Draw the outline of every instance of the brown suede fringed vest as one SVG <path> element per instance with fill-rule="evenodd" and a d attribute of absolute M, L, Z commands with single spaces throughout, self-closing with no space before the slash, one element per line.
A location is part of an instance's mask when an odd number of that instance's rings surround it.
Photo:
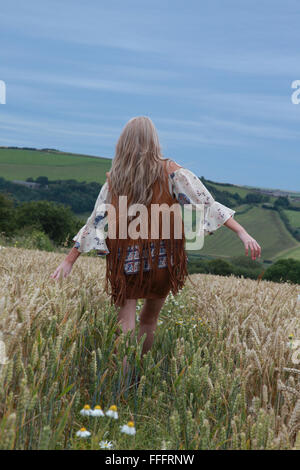
<path fill-rule="evenodd" d="M 185 241 L 183 221 L 181 213 L 170 211 L 170 236 L 166 237 L 162 230 L 162 213 L 155 220 L 159 222 L 159 227 L 157 228 L 158 238 L 151 238 L 151 204 L 167 204 L 170 208 L 174 203 L 178 205 L 177 200 L 169 193 L 168 174 L 174 171 L 173 161 L 164 160 L 165 183 L 160 193 L 160 189 L 158 180 L 153 185 L 153 195 L 151 203 L 147 208 L 148 230 L 147 239 L 140 236 L 136 239 L 131 238 L 126 231 L 126 237 L 121 238 L 119 233 L 120 217 L 126 217 L 126 228 L 131 221 L 123 212 L 119 215 L 119 198 L 111 192 L 109 173 L 106 173 L 110 195 L 110 202 L 116 210 L 116 223 L 112 222 L 110 215 L 108 213 L 108 225 L 115 224 L 116 232 L 116 238 L 107 236 L 106 241 L 109 253 L 106 257 L 106 275 L 105 290 L 111 297 L 111 303 L 121 307 L 126 299 L 151 298 L 162 298 L 168 295 L 170 289 L 174 295 L 183 287 L 187 274 L 187 257 L 185 251 Z M 125 273 L 124 264 L 130 248 L 135 251 L 140 262 L 138 271 L 131 274 Z M 159 267 L 159 255 L 161 251 L 162 241 L 166 267 Z M 181 225 L 181 238 L 176 237 L 175 223 Z M 137 225 L 137 232 L 141 232 L 141 226 Z M 166 162 L 172 163 L 167 167 Z M 143 269 L 147 264 L 148 270 Z"/>

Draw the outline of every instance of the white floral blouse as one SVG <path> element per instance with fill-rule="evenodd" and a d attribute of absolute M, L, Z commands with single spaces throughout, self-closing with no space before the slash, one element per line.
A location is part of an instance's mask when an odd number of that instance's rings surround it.
<path fill-rule="evenodd" d="M 174 195 L 176 199 L 181 205 L 188 204 L 204 204 L 204 236 L 211 234 L 225 223 L 229 218 L 235 214 L 235 211 L 216 201 L 198 177 L 192 171 L 181 167 L 174 172 L 169 174 L 169 187 L 170 193 Z M 100 209 L 100 206 L 106 202 L 108 194 L 108 184 L 106 180 L 101 189 L 97 199 L 92 213 L 86 223 L 74 237 L 72 240 L 76 242 L 74 246 L 81 252 L 87 252 L 93 249 L 96 250 L 99 256 L 108 254 L 109 252 L 106 244 L 104 231 L 107 224 L 107 212 Z M 139 263 L 135 255 L 134 260 Z M 135 268 L 134 270 L 130 272 L 136 272 Z M 161 267 L 164 267 L 163 262 Z"/>

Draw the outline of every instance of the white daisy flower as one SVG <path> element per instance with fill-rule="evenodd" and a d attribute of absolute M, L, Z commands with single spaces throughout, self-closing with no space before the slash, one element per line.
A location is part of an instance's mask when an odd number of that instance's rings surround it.
<path fill-rule="evenodd" d="M 136 434 L 136 430 L 134 426 L 134 422 L 133 421 L 129 421 L 126 425 L 120 426 L 121 432 L 125 433 L 129 435 L 133 435 Z"/>
<path fill-rule="evenodd" d="M 85 429 L 87 428 L 82 427 L 84 428 L 82 428 L 78 431 L 76 432 L 76 436 L 86 438 L 90 436 L 91 434 L 90 432 Z"/>
<path fill-rule="evenodd" d="M 99 444 L 99 446 L 103 449 L 108 449 L 113 448 L 113 446 L 112 442 L 105 440 L 107 441 L 101 441 Z"/>
<path fill-rule="evenodd" d="M 115 405 L 112 405 L 106 413 L 107 416 L 115 419 L 118 419 L 118 415 L 117 408 Z"/>
<path fill-rule="evenodd" d="M 90 416 L 92 413 L 92 411 L 89 405 L 84 405 L 83 409 L 80 412 L 81 415 L 86 416 Z"/>
<path fill-rule="evenodd" d="M 90 415 L 96 417 L 101 417 L 105 416 L 103 411 L 102 410 L 101 406 L 98 405 L 94 407 L 94 410 L 91 410 Z"/>

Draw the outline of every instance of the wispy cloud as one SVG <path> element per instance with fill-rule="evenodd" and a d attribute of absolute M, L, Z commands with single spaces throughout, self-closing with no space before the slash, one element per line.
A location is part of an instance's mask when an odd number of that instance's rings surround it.
<path fill-rule="evenodd" d="M 7 83 L 7 104 L 0 108 L 0 142 L 22 145 L 56 147 L 77 152 L 112 156 L 117 138 L 126 121 L 132 116 L 147 115 L 153 119 L 164 147 L 174 158 L 198 168 L 199 155 L 205 155 L 201 161 L 202 174 L 212 178 L 237 180 L 247 174 L 246 184 L 256 184 L 259 178 L 266 178 L 279 188 L 283 177 L 288 180 L 292 190 L 299 186 L 299 134 L 300 106 L 291 105 L 291 81 L 300 78 L 300 64 L 298 57 L 300 6 L 298 1 L 273 2 L 271 9 L 269 0 L 245 2 L 213 0 L 209 2 L 175 0 L 171 3 L 152 0 L 149 4 L 138 0 L 99 2 L 80 2 L 76 0 L 44 0 L 11 0 L 2 6 L 0 25 L 2 37 L 0 78 Z M 293 175 L 287 168 L 286 161 L 294 163 Z M 259 167 L 259 173 L 252 170 Z"/>
<path fill-rule="evenodd" d="M 61 73 L 54 74 L 50 72 L 46 73 L 35 71 L 27 72 L 23 69 L 21 80 L 24 84 L 26 82 L 34 84 L 45 85 L 53 85 L 91 90 L 101 90 L 121 93 L 138 94 L 171 95 L 173 96 L 185 90 L 181 88 L 172 88 L 167 84 L 155 84 L 153 80 L 148 83 L 144 83 L 140 80 L 136 80 L 138 75 L 143 76 L 147 76 L 147 69 L 135 69 L 131 70 L 131 75 L 135 77 L 135 80 L 112 80 L 107 74 L 107 79 L 102 78 L 96 73 L 91 76 L 76 76 L 60 74 Z M 16 67 L 4 68 L 2 70 L 3 75 L 7 81 L 11 80 L 15 81 L 20 72 Z M 151 70 L 150 74 L 159 76 L 159 70 Z M 129 72 L 129 66 L 125 69 Z M 139 70 L 139 75 L 136 71 Z M 161 73 L 164 77 L 164 72 Z M 104 73 L 103 71 L 102 76 L 103 77 Z"/>
<path fill-rule="evenodd" d="M 243 135 L 250 138 L 254 137 L 268 139 L 295 139 L 300 140 L 300 131 L 296 129 L 292 130 L 286 128 L 273 125 L 257 125 L 230 120 L 224 120 L 208 117 L 210 116 L 201 116 L 200 121 L 180 120 L 165 118 L 157 118 L 155 122 L 167 124 L 171 126 L 182 127 L 197 129 L 202 133 L 205 131 L 211 135 L 211 141 L 218 135 L 218 131 L 224 131 L 228 136 L 228 131 L 232 136 L 234 133 L 239 136 Z"/>
<path fill-rule="evenodd" d="M 23 33 L 36 40 L 41 39 L 95 48 L 110 48 L 139 54 L 146 54 L 151 59 L 155 58 L 167 63 L 190 67 L 192 69 L 208 69 L 238 74 L 292 77 L 300 72 L 300 66 L 297 49 L 294 45 L 298 38 L 290 24 L 296 24 L 300 18 L 299 5 L 294 1 L 290 11 L 284 4 L 278 13 L 278 8 L 268 9 L 258 22 L 255 8 L 240 9 L 238 21 L 235 2 L 231 1 L 227 2 L 228 14 L 225 18 L 222 14 L 218 15 L 214 7 L 203 7 L 203 14 L 193 14 L 193 9 L 183 8 L 181 2 L 174 2 L 174 8 L 163 9 L 162 3 L 154 2 L 152 8 L 139 2 L 128 2 L 120 15 L 120 2 L 111 2 L 103 5 L 95 12 L 95 6 L 86 2 L 85 5 L 73 1 L 65 0 L 63 9 L 61 2 L 54 0 L 50 2 L 31 1 L 32 8 L 29 14 L 25 2 L 10 0 L 11 7 L 7 6 L 1 14 L 2 29 Z M 270 40 L 270 30 L 275 42 L 280 34 L 285 38 L 285 47 L 279 51 Z M 249 42 L 245 48 L 237 39 L 244 34 Z M 167 35 L 164 27 L 164 18 L 169 20 Z M 268 29 L 268 20 L 273 22 L 272 30 Z M 176 3 L 180 4 L 181 10 L 176 12 Z M 184 20 L 191 28 L 182 27 Z M 193 41 L 193 34 L 197 37 L 199 41 Z M 53 15 L 54 11 L 59 11 L 60 15 Z M 157 28 L 159 16 L 162 21 Z M 17 4 L 18 15 L 15 14 Z"/>
<path fill-rule="evenodd" d="M 24 132 L 29 129 L 34 129 L 46 132 L 49 134 L 66 134 L 102 138 L 108 138 L 110 139 L 116 136 L 119 131 L 119 128 L 106 126 L 103 125 L 99 126 L 95 124 L 72 121 L 65 122 L 64 120 L 54 119 L 51 120 L 47 118 L 43 120 L 33 119 L 31 120 L 26 117 L 21 117 L 17 118 L 13 115 L 6 114 L 5 116 L 0 116 L 0 128 L 4 129 L 19 130 L 23 129 Z"/>

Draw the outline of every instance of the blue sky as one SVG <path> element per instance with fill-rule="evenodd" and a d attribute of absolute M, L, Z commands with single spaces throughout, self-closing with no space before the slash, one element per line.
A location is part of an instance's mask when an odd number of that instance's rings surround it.
<path fill-rule="evenodd" d="M 7 89 L 6 105 L 0 105 L 0 145 L 46 147 L 113 158 L 117 140 L 124 125 L 132 116 L 145 115 L 152 119 L 158 131 L 164 156 L 169 157 L 201 176 L 215 181 L 300 191 L 300 105 L 291 104 L 291 82 L 300 78 L 300 2 L 296 0 L 275 1 L 207 0 L 140 1 L 62 0 L 24 1 L 10 0 L 1 6 L 0 29 L 0 79 L 5 81 Z"/>

